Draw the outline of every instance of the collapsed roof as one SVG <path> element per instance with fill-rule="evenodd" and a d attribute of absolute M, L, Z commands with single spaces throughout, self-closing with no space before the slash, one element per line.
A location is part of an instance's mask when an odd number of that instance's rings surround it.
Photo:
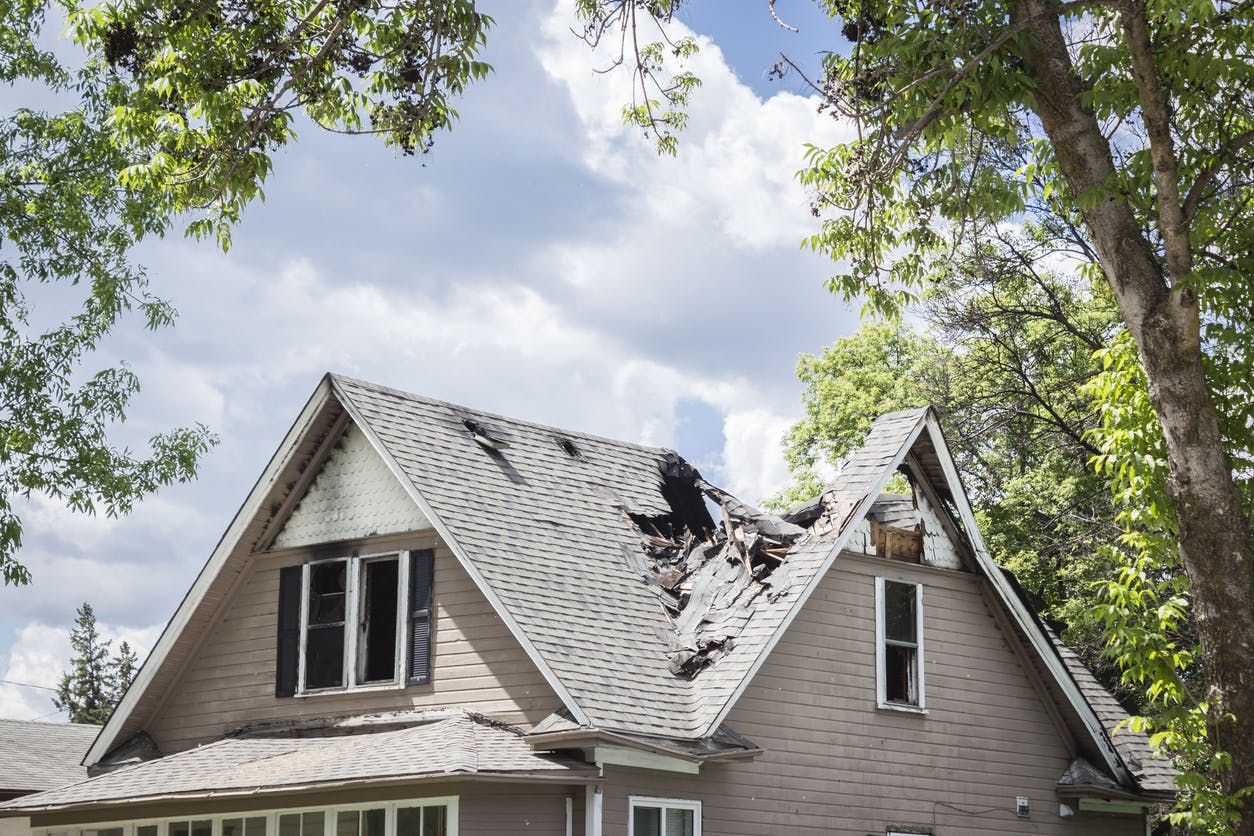
<path fill-rule="evenodd" d="M 931 411 L 918 408 L 879 417 L 862 447 L 846 458 L 834 483 L 814 502 L 785 518 L 761 513 L 705 481 L 694 468 L 671 451 L 561 430 L 473 410 L 340 376 L 327 375 L 171 624 L 185 624 L 192 610 L 205 604 L 244 546 L 264 549 L 290 502 L 291 480 L 348 420 L 360 428 L 547 678 L 577 726 L 642 737 L 695 741 L 712 738 L 769 650 L 863 520 L 878 520 L 886 530 L 906 531 L 911 512 L 882 490 L 901 471 L 940 509 L 946 536 L 958 544 L 962 562 L 985 575 L 1046 666 L 1092 736 L 1094 756 L 1122 781 L 1132 780 L 1066 668 L 983 550 Z M 169 628 L 88 758 L 96 760 L 143 726 L 134 712 L 144 689 L 172 674 L 162 664 L 180 637 Z"/>

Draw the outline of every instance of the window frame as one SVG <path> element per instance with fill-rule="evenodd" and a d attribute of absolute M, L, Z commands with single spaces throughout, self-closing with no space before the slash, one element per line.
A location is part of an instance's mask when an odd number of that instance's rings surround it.
<path fill-rule="evenodd" d="M 661 809 L 661 836 L 666 836 L 665 813 L 667 809 L 683 809 L 693 811 L 693 836 L 702 836 L 702 802 L 698 800 L 629 795 L 628 800 L 628 836 L 635 836 L 634 827 L 634 810 L 638 807 L 649 807 Z"/>
<path fill-rule="evenodd" d="M 211 820 L 212 836 L 222 836 L 222 821 L 239 818 L 266 818 L 266 836 L 277 836 L 279 815 L 324 812 L 323 836 L 334 836 L 337 813 L 383 808 L 385 812 L 385 836 L 396 836 L 397 808 L 445 806 L 446 810 L 446 836 L 459 836 L 459 796 L 452 795 L 336 805 L 319 805 L 210 813 L 189 812 L 165 817 L 113 820 L 34 828 L 30 829 L 32 836 L 82 836 L 83 831 L 117 828 L 121 828 L 124 836 L 136 836 L 138 827 L 155 825 L 159 827 L 158 836 L 169 836 L 169 823 L 196 820 Z"/>
<path fill-rule="evenodd" d="M 927 715 L 925 681 L 923 585 L 913 581 L 877 576 L 875 581 L 876 700 L 878 709 Z M 917 704 L 895 702 L 887 700 L 887 648 L 889 644 L 886 626 L 886 583 L 893 583 L 913 587 L 915 591 L 915 677 L 917 692 Z M 911 646 L 898 642 L 892 643 L 901 646 Z"/>
<path fill-rule="evenodd" d="M 406 687 L 408 674 L 406 661 L 409 657 L 409 611 L 408 592 L 411 560 L 406 550 L 344 555 L 307 561 L 301 565 L 301 583 L 296 697 L 374 690 L 391 690 Z M 343 681 L 342 685 L 311 689 L 306 687 L 306 652 L 308 633 L 310 578 L 313 566 L 336 562 L 346 562 L 344 633 L 342 659 Z M 397 563 L 396 618 L 393 677 L 389 680 L 372 680 L 361 683 L 365 644 L 361 640 L 362 615 L 366 588 L 363 577 L 367 564 L 393 558 Z"/>

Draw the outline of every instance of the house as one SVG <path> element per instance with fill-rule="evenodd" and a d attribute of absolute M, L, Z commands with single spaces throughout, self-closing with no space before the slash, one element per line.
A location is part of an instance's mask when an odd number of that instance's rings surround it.
<path fill-rule="evenodd" d="M 821 498 L 782 517 L 763 514 L 716 487 L 673 452 L 500 417 L 329 374 L 302 411 L 85 759 L 94 778 L 8 803 L 2 812 L 30 816 L 37 836 L 441 836 L 534 833 L 592 836 L 730 836 L 734 834 L 1145 834 L 1147 808 L 1172 797 L 1172 771 L 1151 755 L 1145 736 L 1117 727 L 1125 713 L 1052 633 L 1029 612 L 1012 580 L 989 559 L 933 412 L 915 410 L 882 416 Z M 908 494 L 883 493 L 904 482 Z"/>
<path fill-rule="evenodd" d="M 69 723 L 51 723 L 0 719 L 0 802 L 55 788 L 84 779 L 88 772 L 82 764 L 84 756 L 100 729 L 94 725 Z M 27 817 L 0 818 L 0 836 L 27 836 L 31 832 Z"/>

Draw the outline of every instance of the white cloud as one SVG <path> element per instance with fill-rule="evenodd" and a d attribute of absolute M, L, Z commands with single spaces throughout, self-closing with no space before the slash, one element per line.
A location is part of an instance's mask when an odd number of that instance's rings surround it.
<path fill-rule="evenodd" d="M 159 332 L 121 331 L 105 346 L 111 356 L 127 358 L 146 387 L 130 409 L 128 431 L 141 440 L 161 429 L 202 420 L 223 437 L 194 484 L 164 490 L 123 521 L 81 517 L 37 499 L 26 512 L 26 545 L 19 557 L 35 570 L 35 587 L 0 590 L 0 623 L 17 637 L 9 661 L 36 664 L 42 625 L 68 623 L 79 603 L 89 599 L 118 635 L 142 641 L 171 613 L 322 373 L 331 370 L 506 414 L 645 443 L 675 446 L 678 403 L 698 398 L 722 414 L 709 428 L 726 487 L 752 501 L 777 491 L 786 478 L 778 441 L 798 407 L 795 358 L 853 329 L 854 316 L 822 289 L 823 260 L 798 251 L 798 241 L 813 228 L 805 194 L 794 179 L 803 141 L 832 142 L 842 129 L 807 99 L 785 92 L 763 100 L 736 79 L 717 46 L 706 41 L 693 67 L 702 80 L 677 159 L 661 158 L 639 134 L 622 126 L 620 110 L 631 89 L 620 76 L 595 74 L 596 59 L 569 33 L 570 7 L 509 2 L 498 14 L 488 56 L 499 71 L 458 105 L 464 118 L 423 167 L 367 141 L 311 134 L 278 161 L 265 204 L 251 207 L 228 256 L 179 239 L 154 242 L 143 253 L 156 291 L 171 298 L 182 313 L 174 329 Z"/>
<path fill-rule="evenodd" d="M 0 717 L 11 719 L 28 720 L 39 718 L 54 719 L 49 713 L 57 711 L 51 701 L 52 693 L 49 689 L 56 687 L 65 668 L 70 652 L 68 633 L 63 629 L 40 624 L 31 624 L 18 631 L 16 641 L 10 646 L 0 689 Z"/>
<path fill-rule="evenodd" d="M 783 489 L 789 481 L 789 474 L 781 450 L 782 439 L 794 420 L 762 408 L 728 412 L 724 424 L 725 447 L 723 453 L 723 468 L 727 490 L 752 502 L 759 502 Z"/>
<path fill-rule="evenodd" d="M 71 627 L 32 623 L 18 630 L 15 641 L 10 645 L 0 684 L 0 718 L 24 720 L 40 719 L 51 722 L 66 719 L 65 715 L 57 711 L 52 701 L 53 691 L 69 668 L 72 650 L 69 638 Z M 97 628 L 102 639 L 109 642 L 111 651 L 116 652 L 122 641 L 128 642 L 140 660 L 144 659 L 160 634 L 160 624 L 140 628 L 117 627 L 98 621 Z"/>

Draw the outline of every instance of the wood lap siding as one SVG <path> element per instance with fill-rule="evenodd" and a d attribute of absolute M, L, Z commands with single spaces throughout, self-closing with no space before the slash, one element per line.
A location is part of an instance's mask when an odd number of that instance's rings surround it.
<path fill-rule="evenodd" d="M 605 834 L 627 833 L 627 797 L 633 794 L 702 800 L 705 836 L 755 836 L 762 833 L 883 834 L 888 824 L 927 828 L 938 834 L 1066 834 L 1070 836 L 1143 834 L 1139 818 L 1080 815 L 1067 820 L 1059 817 L 1054 785 L 1073 755 L 994 620 L 974 575 L 842 554 L 728 716 L 727 725 L 767 750 L 754 762 L 704 766 L 699 777 L 608 766 L 604 808 Z M 879 710 L 875 708 L 874 579 L 877 575 L 923 584 L 927 716 Z M 1025 820 L 1012 814 L 1017 795 L 1029 795 L 1033 814 Z"/>
<path fill-rule="evenodd" d="M 530 833 L 560 836 L 565 833 L 565 799 L 584 792 L 583 787 L 506 785 L 502 784 L 465 784 L 460 799 L 460 813 L 459 832 L 465 836 L 511 836 Z"/>
<path fill-rule="evenodd" d="M 280 569 L 308 560 L 308 552 L 256 557 L 221 618 L 217 620 L 147 729 L 163 752 L 172 753 L 210 741 L 242 726 L 267 722 L 429 706 L 459 705 L 513 723 L 532 725 L 561 705 L 559 699 L 449 550 L 429 536 L 390 539 L 360 546 L 360 553 L 435 546 L 435 613 L 432 680 L 429 684 L 371 692 L 275 698 L 276 635 Z"/>

